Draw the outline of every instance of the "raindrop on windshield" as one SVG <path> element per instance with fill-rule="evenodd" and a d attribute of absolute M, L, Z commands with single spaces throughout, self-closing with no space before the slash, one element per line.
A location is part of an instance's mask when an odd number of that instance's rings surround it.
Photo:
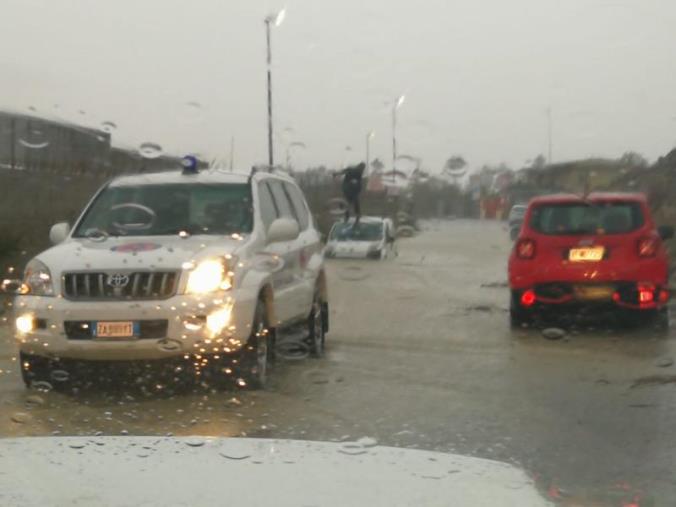
<path fill-rule="evenodd" d="M 16 423 L 21 424 L 28 423 L 31 419 L 31 415 L 23 412 L 16 412 L 11 415 L 11 420 Z"/>
<path fill-rule="evenodd" d="M 27 407 L 34 407 L 39 406 L 44 404 L 44 400 L 41 396 L 37 395 L 29 395 L 28 397 L 27 395 L 25 402 Z"/>
<path fill-rule="evenodd" d="M 117 129 L 117 125 L 114 122 L 110 121 L 105 121 L 100 125 L 101 130 L 107 133 L 111 133 Z"/>
<path fill-rule="evenodd" d="M 366 454 L 369 450 L 357 442 L 348 442 L 343 444 L 339 447 L 338 452 L 349 455 L 357 455 Z"/>
<path fill-rule="evenodd" d="M 157 348 L 164 352 L 174 352 L 181 349 L 182 345 L 179 341 L 175 340 L 167 339 L 162 339 L 157 342 Z"/>
<path fill-rule="evenodd" d="M 374 447 L 378 444 L 377 440 L 371 437 L 366 437 L 366 436 L 357 440 L 357 443 L 363 446 L 364 447 Z"/>
<path fill-rule="evenodd" d="M 26 148 L 33 149 L 42 149 L 46 148 L 50 144 L 49 140 L 42 130 L 34 129 L 27 132 L 17 140 L 20 144 Z"/>
<path fill-rule="evenodd" d="M 145 158 L 152 159 L 157 158 L 161 156 L 163 152 L 162 148 L 159 144 L 151 142 L 145 142 L 140 145 L 138 150 L 140 155 Z"/>
<path fill-rule="evenodd" d="M 45 381 L 34 381 L 30 383 L 30 388 L 37 391 L 42 392 L 47 392 L 52 391 L 53 387 L 49 382 Z"/>
<path fill-rule="evenodd" d="M 203 110 L 202 105 L 198 102 L 194 101 L 190 101 L 185 104 L 185 119 L 192 121 L 197 121 L 202 118 Z"/>
<path fill-rule="evenodd" d="M 190 439 L 185 441 L 185 445 L 192 447 L 200 447 L 204 445 L 205 441 L 201 439 L 196 438 L 192 438 Z"/>
<path fill-rule="evenodd" d="M 558 340 L 564 337 L 566 333 L 564 330 L 557 328 L 547 328 L 542 330 L 542 334 L 546 339 L 553 340 Z"/>
<path fill-rule="evenodd" d="M 65 382 L 69 380 L 69 374 L 67 371 L 63 370 L 53 370 L 51 373 L 51 379 L 55 382 Z"/>

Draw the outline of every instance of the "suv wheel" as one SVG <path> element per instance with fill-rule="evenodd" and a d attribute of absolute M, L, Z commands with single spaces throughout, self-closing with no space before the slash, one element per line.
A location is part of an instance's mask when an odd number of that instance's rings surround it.
<path fill-rule="evenodd" d="M 255 389 L 260 389 L 265 387 L 267 381 L 269 362 L 271 347 L 270 338 L 271 334 L 268 325 L 263 302 L 259 300 L 254 315 L 252 326 L 252 331 L 247 344 L 241 354 L 240 360 L 241 368 L 241 374 L 247 385 Z"/>
<path fill-rule="evenodd" d="M 307 340 L 310 350 L 311 355 L 314 357 L 320 357 L 324 356 L 325 336 L 324 308 L 319 292 L 320 291 L 315 291 L 311 312 L 308 318 L 307 324 L 308 328 L 308 335 Z"/>

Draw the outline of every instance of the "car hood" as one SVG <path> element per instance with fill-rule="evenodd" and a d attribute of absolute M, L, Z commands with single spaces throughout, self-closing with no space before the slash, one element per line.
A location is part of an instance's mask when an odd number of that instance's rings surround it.
<path fill-rule="evenodd" d="M 505 463 L 434 452 L 375 446 L 368 440 L 340 443 L 239 438 L 169 437 L 34 437 L 0 439 L 0 504 L 29 507 L 71 505 L 142 506 L 219 506 L 224 504 L 293 506 L 304 505 L 338 506 L 351 505 L 448 505 L 461 506 L 498 505 L 541 506 L 551 505 L 536 490 L 532 482 L 523 471 Z"/>
<path fill-rule="evenodd" d="M 153 269 L 179 269 L 184 262 L 213 255 L 223 255 L 235 252 L 243 243 L 242 239 L 219 236 L 193 236 L 186 238 L 161 236 L 156 237 L 111 237 L 103 241 L 75 238 L 55 246 L 39 254 L 37 258 L 54 271 L 85 271 L 89 269 L 132 269 L 136 268 Z"/>

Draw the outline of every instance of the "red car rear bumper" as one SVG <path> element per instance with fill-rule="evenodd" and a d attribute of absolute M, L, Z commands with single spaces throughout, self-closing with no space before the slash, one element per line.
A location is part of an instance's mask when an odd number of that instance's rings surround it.
<path fill-rule="evenodd" d="M 641 310 L 661 308 L 669 301 L 670 293 L 667 282 L 668 275 L 666 261 L 659 258 L 643 260 L 627 265 L 596 263 L 549 265 L 538 264 L 538 262 L 514 259 L 510 260 L 509 271 L 510 286 L 521 307 L 588 304 L 601 303 L 627 308 Z M 521 297 L 525 292 L 529 293 L 522 301 Z"/>

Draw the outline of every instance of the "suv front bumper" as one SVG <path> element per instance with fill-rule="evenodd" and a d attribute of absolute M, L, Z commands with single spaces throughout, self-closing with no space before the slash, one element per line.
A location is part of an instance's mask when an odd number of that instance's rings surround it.
<path fill-rule="evenodd" d="M 18 318 L 23 316 L 33 320 L 35 328 L 28 332 L 15 331 L 19 348 L 24 353 L 54 358 L 89 360 L 146 360 L 180 356 L 188 354 L 210 355 L 236 352 L 246 343 L 250 335 L 254 312 L 258 299 L 258 294 L 240 289 L 226 293 L 206 296 L 178 295 L 165 300 L 143 301 L 70 301 L 61 297 L 20 296 L 16 298 L 14 316 Z M 98 322 L 132 322 L 137 336 L 133 338 L 96 338 L 91 328 Z M 216 334 L 207 324 L 207 319 L 218 311 L 222 317 L 230 309 L 229 318 L 219 320 L 223 325 L 221 331 Z"/>

